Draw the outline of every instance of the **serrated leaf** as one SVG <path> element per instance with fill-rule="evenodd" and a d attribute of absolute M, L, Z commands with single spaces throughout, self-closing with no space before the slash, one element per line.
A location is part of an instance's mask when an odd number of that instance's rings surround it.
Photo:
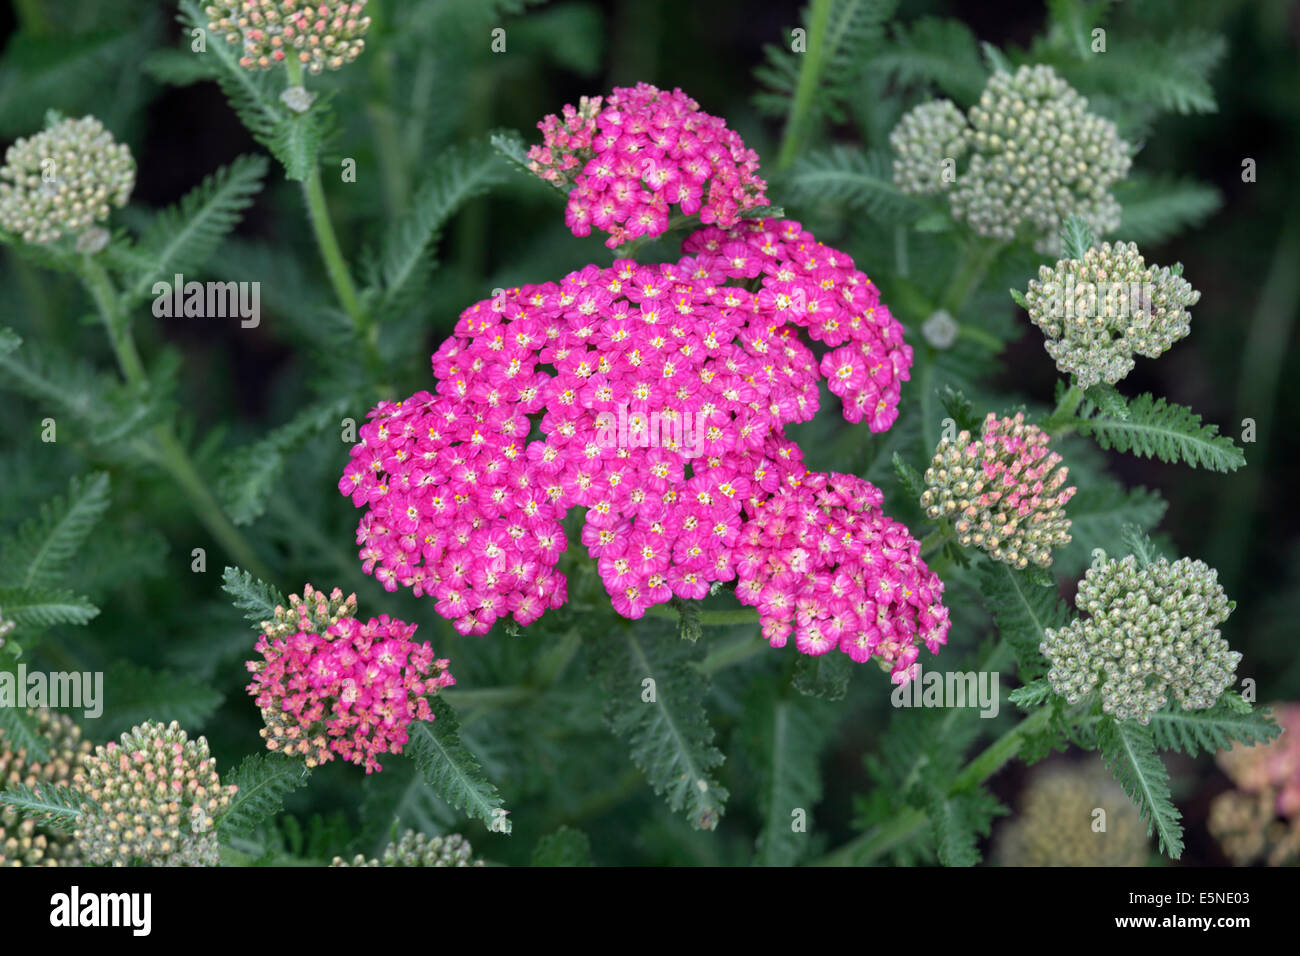
<path fill-rule="evenodd" d="M 39 514 L 21 526 L 13 538 L 0 544 L 3 553 L 0 579 L 26 589 L 58 582 L 62 577 L 62 567 L 78 553 L 86 538 L 107 509 L 110 501 L 110 487 L 108 475 L 102 472 L 71 479 L 66 494 L 42 505 Z"/>
<path fill-rule="evenodd" d="M 288 606 L 287 599 L 273 586 L 259 580 L 245 570 L 233 567 L 226 567 L 223 573 L 223 590 L 230 596 L 232 604 L 243 613 L 245 620 L 255 625 L 273 619 L 276 607 Z"/>
<path fill-rule="evenodd" d="M 1203 425 L 1200 416 L 1187 407 L 1171 403 L 1147 393 L 1128 401 L 1126 418 L 1119 418 L 1101 411 L 1078 420 L 1077 427 L 1081 433 L 1094 437 L 1103 449 L 1130 453 L 1143 457 L 1153 457 L 1169 463 L 1183 462 L 1194 467 L 1202 467 L 1221 472 L 1232 471 L 1246 464 L 1243 452 L 1229 437 L 1219 435 L 1217 425 Z"/>
<path fill-rule="evenodd" d="M 1039 650 L 1045 629 L 1063 627 L 1069 617 L 1058 596 L 1054 585 L 1042 586 L 1033 583 L 1024 571 L 1017 571 L 1000 562 L 986 562 L 978 569 L 978 587 L 995 624 L 1017 658 L 1021 680 L 1029 682 L 1045 674 L 1048 665 Z"/>
<path fill-rule="evenodd" d="M 962 103 L 970 104 L 978 99 L 986 83 L 988 74 L 975 37 L 969 28 L 959 20 L 924 17 L 909 25 L 897 24 L 894 30 L 894 42 L 883 47 L 872 60 L 871 67 L 883 71 L 904 84 L 920 83 L 931 84 Z"/>
<path fill-rule="evenodd" d="M 301 761 L 279 754 L 261 752 L 247 756 L 233 773 L 223 775 L 222 784 L 235 784 L 238 788 L 227 809 L 217 822 L 217 831 L 222 841 L 236 836 L 247 836 L 280 813 L 286 796 L 307 784 L 311 771 Z"/>
<path fill-rule="evenodd" d="M 861 210 L 875 217 L 892 222 L 900 222 L 914 217 L 918 208 L 914 201 L 900 192 L 893 182 L 891 160 L 885 151 L 863 152 L 855 147 L 835 145 L 825 149 L 811 151 L 801 157 L 783 181 L 790 202 L 811 205 L 828 203 L 844 208 Z"/>
<path fill-rule="evenodd" d="M 1231 700 L 1236 694 L 1228 693 L 1211 708 L 1201 711 L 1189 711 L 1169 709 L 1158 711 L 1151 715 L 1150 730 L 1154 744 L 1159 750 L 1171 749 L 1194 756 L 1201 752 L 1213 753 L 1231 749 L 1235 742 L 1248 747 L 1275 739 L 1282 731 L 1267 710 L 1240 712 Z"/>
<path fill-rule="evenodd" d="M 1115 184 L 1113 194 L 1121 207 L 1121 225 L 1118 232 L 1124 239 L 1142 245 L 1162 242 L 1186 229 L 1199 225 L 1222 205 L 1222 196 L 1213 186 L 1192 180 L 1167 177 L 1151 177 L 1136 173 Z"/>
<path fill-rule="evenodd" d="M 894 469 L 904 489 L 911 498 L 919 501 L 925 490 L 925 486 L 922 474 L 906 463 L 899 453 L 895 452 L 892 457 Z"/>
<path fill-rule="evenodd" d="M 1156 752 L 1151 731 L 1132 721 L 1117 721 L 1107 715 L 1098 722 L 1098 741 L 1104 762 L 1135 804 L 1143 820 L 1148 823 L 1148 836 L 1154 831 L 1158 836 L 1161 849 L 1172 859 L 1178 859 L 1183 851 L 1181 815 L 1172 802 L 1167 771 Z"/>
<path fill-rule="evenodd" d="M 562 195 L 567 195 L 568 190 L 562 183 L 543 180 L 532 172 L 527 154 L 528 148 L 521 134 L 514 130 L 498 129 L 489 134 L 489 141 L 494 150 L 511 166 L 518 171 L 539 182 L 547 185 Z"/>
<path fill-rule="evenodd" d="M 665 797 L 673 811 L 684 811 L 697 829 L 713 829 L 721 818 L 728 793 L 710 773 L 723 762 L 723 755 L 713 744 L 714 735 L 702 704 L 708 689 L 708 680 L 690 665 L 703 657 L 703 648 L 643 624 L 639 628 L 624 627 L 612 635 L 601 635 L 597 663 L 608 693 L 607 716 L 614 733 L 628 742 L 632 761 L 643 771 L 655 792 Z"/>
<path fill-rule="evenodd" d="M 792 677 L 792 687 L 801 694 L 830 701 L 840 700 L 845 697 L 854 667 L 853 662 L 844 654 L 829 653 L 815 656 L 798 655 Z"/>
<path fill-rule="evenodd" d="M 1139 567 L 1144 568 L 1156 561 L 1162 556 L 1159 549 L 1144 531 L 1136 525 L 1125 525 L 1120 531 L 1120 539 L 1123 546 L 1136 558 Z"/>
<path fill-rule="evenodd" d="M 1047 678 L 1038 678 L 1020 687 L 1012 690 L 1008 696 L 1011 702 L 1024 711 L 1038 706 L 1049 700 L 1054 692 Z"/>
<path fill-rule="evenodd" d="M 455 810 L 463 810 L 497 832 L 511 833 L 512 827 L 498 790 L 483 774 L 479 761 L 460 741 L 459 724 L 451 707 L 445 700 L 435 697 L 431 703 L 435 719 L 431 721 L 419 721 L 412 724 L 406 750 L 412 757 L 425 781 L 440 798 Z"/>
<path fill-rule="evenodd" d="M 243 212 L 262 189 L 268 166 L 264 156 L 241 156 L 208 176 L 176 204 L 165 209 L 157 215 L 132 251 L 132 258 L 143 265 L 128 280 L 127 301 L 135 301 L 150 294 L 156 281 L 173 282 L 176 275 L 201 269 L 242 217 Z"/>
<path fill-rule="evenodd" d="M 83 625 L 99 614 L 99 609 L 86 598 L 65 589 L 35 588 L 0 588 L 0 606 L 6 618 L 22 629 L 42 629 L 66 624 Z"/>
<path fill-rule="evenodd" d="M 971 867 L 980 861 L 978 845 L 980 837 L 989 836 L 994 817 L 1006 812 L 1000 803 L 981 787 L 954 795 L 946 795 L 937 789 L 930 790 L 924 803 L 939 861 L 944 866 Z"/>
<path fill-rule="evenodd" d="M 1083 259 L 1088 250 L 1096 244 L 1097 240 L 1096 236 L 1088 222 L 1078 215 L 1071 215 L 1063 222 L 1060 234 L 1065 258 L 1078 261 Z"/>
<path fill-rule="evenodd" d="M 80 792 L 68 786 L 45 783 L 29 786 L 22 783 L 14 783 L 0 793 L 0 806 L 9 808 L 24 818 L 34 820 L 43 827 L 54 830 L 70 831 L 84 811 L 95 805 Z"/>

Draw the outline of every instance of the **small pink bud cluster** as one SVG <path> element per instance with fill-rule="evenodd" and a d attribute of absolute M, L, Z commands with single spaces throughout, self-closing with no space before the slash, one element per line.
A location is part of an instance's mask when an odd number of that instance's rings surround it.
<path fill-rule="evenodd" d="M 417 644 L 411 639 L 417 627 L 384 615 L 363 624 L 355 618 L 355 598 L 343 602 L 337 588 L 329 600 L 307 586 L 304 599 L 293 598 L 291 609 L 277 608 L 275 621 L 263 624 L 264 633 L 254 648 L 264 660 L 246 662 L 254 677 L 246 689 L 260 707 L 266 726 L 262 732 L 269 750 L 302 756 L 310 768 L 338 757 L 366 768 L 367 774 L 382 769 L 376 755 L 402 752 L 411 722 L 434 719 L 426 696 L 455 683 L 445 659 L 435 660 L 430 643 Z"/>
<path fill-rule="evenodd" d="M 743 211 L 768 204 L 765 182 L 757 176 L 759 158 L 723 120 L 701 111 L 698 103 L 676 88 L 671 93 L 642 82 L 633 88 L 617 88 L 606 98 L 583 99 L 578 109 L 566 105 L 562 119 L 552 114 L 539 123 L 544 142 L 529 149 L 530 168 L 543 179 L 563 186 L 571 184 L 565 221 L 575 236 L 588 236 L 593 227 L 610 235 L 605 244 L 612 249 L 631 239 L 662 234 L 668 228 L 670 207 L 676 205 L 685 216 L 699 213 L 702 223 L 731 228 Z"/>
<path fill-rule="evenodd" d="M 994 559 L 1022 569 L 1032 563 L 1046 568 L 1052 563 L 1052 549 L 1070 543 L 1070 523 L 1063 509 L 1077 489 L 1064 486 L 1068 473 L 1059 455 L 1048 450 L 1050 436 L 1036 426 L 1026 424 L 1022 412 L 1011 418 L 999 418 L 990 412 L 983 425 L 981 440 L 972 441 L 970 433 L 962 430 L 954 440 L 942 439 L 925 477 L 927 488 L 920 501 L 930 519 L 952 518 L 960 545 L 981 547 Z"/>
<path fill-rule="evenodd" d="M 364 36 L 372 20 L 362 14 L 369 0 L 222 0 L 208 4 L 205 11 L 209 19 L 209 29 L 224 36 L 229 43 L 241 46 L 244 52 L 239 61 L 246 69 L 267 70 L 293 55 L 314 75 L 326 69 L 336 70 L 357 58 L 364 49 Z"/>
<path fill-rule="evenodd" d="M 618 612 L 631 619 L 672 598 L 699 599 L 713 583 L 735 579 L 733 556 L 743 522 L 758 515 L 758 502 L 804 475 L 801 450 L 783 434 L 785 424 L 810 420 L 818 408 L 819 361 L 797 334 L 801 326 L 833 349 L 820 363 L 822 374 L 837 376 L 846 418 L 885 431 L 896 417 L 900 383 L 907 378 L 913 354 L 874 286 L 846 254 L 823 246 L 795 222 L 754 220 L 727 232 L 712 226 L 686 240 L 687 259 L 649 267 L 623 259 L 604 269 L 592 265 L 555 282 L 516 288 L 470 307 L 432 360 L 437 390 L 374 408 L 338 487 L 365 511 L 357 531 L 363 567 L 391 591 L 402 585 L 437 598 L 437 610 L 463 633 L 485 634 L 499 617 L 527 624 L 567 600 L 567 580 L 555 567 L 568 542 L 559 522 L 573 505 L 587 508 L 582 537 Z M 660 431 L 618 427 L 621 414 L 661 423 Z M 758 280 L 754 291 L 728 280 Z M 863 373 L 838 377 L 845 364 Z"/>
<path fill-rule="evenodd" d="M 891 671 L 895 683 L 905 683 L 917 674 L 920 643 L 936 654 L 945 642 L 950 624 L 947 608 L 941 603 L 944 585 L 919 557 L 920 545 L 904 526 L 880 512 L 883 494 L 869 482 L 851 475 L 809 473 L 760 504 L 753 517 L 742 527 L 735 557 L 738 601 L 759 608 L 764 635 L 774 647 L 784 646 L 793 629 L 797 650 L 810 655 L 821 655 L 837 647 L 858 663 L 875 656 Z"/>
<path fill-rule="evenodd" d="M 1238 746 L 1215 755 L 1219 765 L 1237 787 L 1216 797 L 1210 807 L 1208 827 L 1235 865 L 1248 865 L 1261 858 L 1271 866 L 1294 864 L 1300 856 L 1300 702 L 1274 704 L 1271 708 L 1282 733 L 1271 741 L 1248 747 Z"/>

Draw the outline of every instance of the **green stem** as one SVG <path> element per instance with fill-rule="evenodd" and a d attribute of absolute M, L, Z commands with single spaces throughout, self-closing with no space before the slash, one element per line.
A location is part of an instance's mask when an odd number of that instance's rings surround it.
<path fill-rule="evenodd" d="M 261 578 L 270 579 L 271 573 L 241 533 L 229 520 L 197 471 L 191 459 L 169 424 L 160 423 L 151 429 L 160 463 L 186 495 L 195 515 L 236 563 Z M 126 317 L 119 308 L 119 298 L 107 273 L 91 256 L 85 256 L 81 276 L 97 307 L 124 379 L 131 387 L 143 390 L 149 389 L 148 377 L 133 340 Z"/>
<path fill-rule="evenodd" d="M 803 58 L 791 107 L 776 160 L 776 170 L 783 171 L 791 167 L 803 145 L 823 66 L 823 48 L 832 10 L 832 0 L 811 0 L 809 11 L 807 45 Z"/>
<path fill-rule="evenodd" d="M 750 636 L 729 642 L 708 653 L 697 665 L 697 670 L 704 675 L 711 675 L 771 649 L 768 642 L 756 636 Z"/>
<path fill-rule="evenodd" d="M 1045 728 L 1050 719 L 1052 707 L 1042 707 L 1010 729 L 970 762 L 955 778 L 948 791 L 950 797 L 972 790 L 999 770 L 1018 753 L 1028 737 Z M 925 812 L 909 807 L 885 824 L 876 827 L 817 861 L 815 865 L 828 866 L 865 865 L 894 847 L 913 837 L 927 823 Z"/>
<path fill-rule="evenodd" d="M 1065 392 L 1046 421 L 1048 433 L 1056 438 L 1069 433 L 1074 428 L 1063 424 L 1075 414 L 1085 395 L 1085 390 L 1076 385 L 1071 384 L 1070 388 Z"/>
<path fill-rule="evenodd" d="M 994 352 L 1000 352 L 1004 347 L 1003 341 L 996 336 L 984 329 L 968 324 L 959 324 L 959 335 L 985 347 Z"/>
<path fill-rule="evenodd" d="M 1001 250 L 1003 244 L 999 242 L 974 241 L 963 248 L 946 293 L 941 303 L 941 308 L 947 311 L 956 320 L 970 296 L 974 292 Z"/>

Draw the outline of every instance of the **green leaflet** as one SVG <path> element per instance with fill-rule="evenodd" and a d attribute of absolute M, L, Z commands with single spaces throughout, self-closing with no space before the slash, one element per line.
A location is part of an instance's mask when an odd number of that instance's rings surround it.
<path fill-rule="evenodd" d="M 218 834 L 224 841 L 233 836 L 250 836 L 262 824 L 268 822 L 282 811 L 285 796 L 308 783 L 311 771 L 299 761 L 279 754 L 260 752 L 246 757 L 235 771 L 222 777 L 223 785 L 235 784 L 238 788 L 227 809 L 218 821 Z"/>
<path fill-rule="evenodd" d="M 511 833 L 512 826 L 498 790 L 484 775 L 478 760 L 461 741 L 458 722 L 451 707 L 445 700 L 436 697 L 430 702 L 436 718 L 432 722 L 420 721 L 412 723 L 406 751 L 410 754 L 428 786 L 453 809 L 462 810 L 481 821 L 495 832 Z"/>
<path fill-rule="evenodd" d="M 1148 824 L 1148 836 L 1153 830 L 1158 836 L 1161 849 L 1172 859 L 1179 859 L 1183 850 L 1181 815 L 1172 802 L 1168 774 L 1156 751 L 1151 730 L 1131 721 L 1117 721 L 1105 715 L 1098 724 L 1098 742 L 1103 760 L 1137 807 L 1142 817 Z"/>

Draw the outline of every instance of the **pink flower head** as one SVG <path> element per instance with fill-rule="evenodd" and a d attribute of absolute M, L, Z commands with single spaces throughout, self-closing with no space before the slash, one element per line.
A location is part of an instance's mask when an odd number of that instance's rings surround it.
<path fill-rule="evenodd" d="M 848 351 L 857 374 L 836 381 L 846 417 L 882 432 L 892 422 L 913 355 L 874 286 L 845 253 L 823 246 L 793 221 L 751 220 L 728 230 L 709 226 L 685 240 L 689 256 L 676 263 L 645 265 L 622 259 L 603 269 L 591 265 L 554 282 L 513 288 L 469 308 L 432 360 L 436 389 L 373 409 L 338 486 L 364 512 L 356 532 L 363 567 L 391 591 L 403 585 L 436 598 L 436 610 L 462 633 L 484 634 L 503 616 L 525 625 L 566 600 L 566 581 L 556 567 L 569 542 L 560 522 L 574 505 L 586 508 L 582 537 L 617 611 L 632 619 L 675 596 L 691 600 L 736 577 L 744 523 L 758 517 L 762 501 L 803 478 L 802 453 L 784 434 L 785 425 L 810 420 L 819 408 L 819 382 L 829 365 L 818 361 L 799 331 Z M 757 296 L 739 283 L 758 279 Z"/>
<path fill-rule="evenodd" d="M 799 651 L 817 656 L 837 648 L 859 663 L 874 657 L 890 669 L 895 683 L 903 683 L 915 676 L 920 644 L 935 654 L 945 642 L 950 624 L 946 607 L 940 602 L 945 586 L 919 557 L 920 545 L 904 527 L 878 510 L 884 496 L 869 482 L 851 475 L 808 473 L 762 503 L 740 531 L 737 596 L 741 602 L 759 608 L 764 634 L 774 646 L 783 646 L 792 631 Z"/>
<path fill-rule="evenodd" d="M 544 142 L 529 149 L 530 169 L 538 176 L 569 190 L 566 223 L 577 237 L 589 235 L 593 226 L 611 235 L 605 244 L 611 248 L 638 237 L 658 235 L 666 231 L 672 205 L 686 215 L 699 214 L 702 222 L 730 229 L 745 210 L 768 204 L 764 181 L 758 177 L 758 157 L 722 119 L 702 112 L 697 103 L 678 89 L 668 92 L 642 82 L 635 87 L 615 89 L 607 98 L 583 98 L 578 109 L 566 104 L 562 118 L 550 114 L 539 123 Z"/>
<path fill-rule="evenodd" d="M 337 588 L 328 600 L 308 584 L 301 599 L 293 595 L 290 609 L 277 608 L 275 620 L 263 623 L 263 634 L 254 647 L 263 660 L 246 662 L 253 679 L 247 688 L 262 712 L 268 749 L 303 756 L 309 768 L 338 757 L 364 767 L 367 773 L 381 770 L 377 755 L 402 752 L 411 721 L 434 719 L 427 697 L 455 683 L 446 660 L 435 660 L 430 644 L 412 641 L 416 627 L 383 615 L 364 624 L 355 618 L 355 597 L 344 601 Z"/>

